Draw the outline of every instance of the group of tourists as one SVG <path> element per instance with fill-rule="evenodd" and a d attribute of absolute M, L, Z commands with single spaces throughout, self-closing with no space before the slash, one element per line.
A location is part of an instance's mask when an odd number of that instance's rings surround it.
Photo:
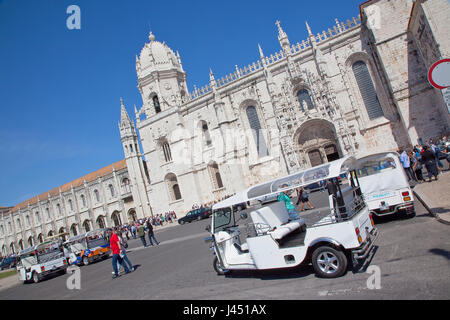
<path fill-rule="evenodd" d="M 426 143 L 414 146 L 413 150 L 400 150 L 399 152 L 402 165 L 407 175 L 409 181 L 421 182 L 425 182 L 424 176 L 422 171 L 425 167 L 428 177 L 428 182 L 431 182 L 433 176 L 438 181 L 438 176 L 443 170 L 444 166 L 442 161 L 447 161 L 450 165 L 450 140 L 445 136 L 439 139 L 431 139 Z"/>

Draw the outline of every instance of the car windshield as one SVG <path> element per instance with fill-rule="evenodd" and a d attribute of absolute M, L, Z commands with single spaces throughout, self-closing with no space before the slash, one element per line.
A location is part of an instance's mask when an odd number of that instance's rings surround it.
<path fill-rule="evenodd" d="M 359 167 L 357 171 L 358 175 L 358 177 L 363 177 L 368 176 L 395 169 L 396 165 L 394 159 L 390 157 L 369 160 L 359 163 Z"/>
<path fill-rule="evenodd" d="M 231 208 L 221 208 L 223 209 L 216 210 L 214 213 L 214 233 L 221 230 L 222 228 L 231 224 L 232 222 L 232 213 Z"/>

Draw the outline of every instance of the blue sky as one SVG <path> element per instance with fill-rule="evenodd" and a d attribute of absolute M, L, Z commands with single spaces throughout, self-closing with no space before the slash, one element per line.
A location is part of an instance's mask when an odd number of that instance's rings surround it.
<path fill-rule="evenodd" d="M 305 23 L 306 19 L 315 34 L 334 26 L 335 18 L 344 21 L 358 15 L 362 0 L 330 1 L 296 1 L 290 0 L 262 1 L 163 1 L 141 0 L 118 1 L 112 0 L 0 0 L 0 163 L 2 174 L 0 180 L 0 206 L 11 206 L 122 159 L 123 153 L 117 124 L 120 118 L 120 96 L 124 99 L 128 112 L 133 116 L 134 104 L 140 109 L 142 102 L 137 86 L 135 59 L 148 39 L 150 29 L 159 41 L 164 41 L 174 50 L 179 50 L 190 90 L 208 84 L 210 67 L 217 78 L 233 72 L 236 64 L 243 67 L 259 59 L 258 42 L 267 56 L 280 50 L 275 21 L 280 21 L 292 44 L 306 40 L 307 34 Z M 74 4 L 81 8 L 81 30 L 70 30 L 66 27 L 67 7 Z"/>

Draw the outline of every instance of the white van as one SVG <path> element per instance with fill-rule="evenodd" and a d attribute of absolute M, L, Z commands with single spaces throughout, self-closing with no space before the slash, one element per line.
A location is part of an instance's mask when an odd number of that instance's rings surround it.
<path fill-rule="evenodd" d="M 357 170 L 359 182 L 370 211 L 377 216 L 383 216 L 403 213 L 410 217 L 415 216 L 414 199 L 405 171 L 400 161 L 398 153 L 394 152 L 380 153 L 371 155 L 358 159 Z"/>
<path fill-rule="evenodd" d="M 16 268 L 19 276 L 19 280 L 25 283 L 31 280 L 35 283 L 39 282 L 45 277 L 51 274 L 59 273 L 60 274 L 65 274 L 68 266 L 66 258 L 65 258 L 61 243 L 57 241 L 48 241 L 41 244 L 25 249 L 18 254 L 18 260 Z"/>

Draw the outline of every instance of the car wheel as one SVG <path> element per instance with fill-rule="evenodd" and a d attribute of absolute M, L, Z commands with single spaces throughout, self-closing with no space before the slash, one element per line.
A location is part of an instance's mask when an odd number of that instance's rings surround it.
<path fill-rule="evenodd" d="M 197 218 L 198 221 L 202 220 L 202 218 L 203 217 L 199 216 Z"/>
<path fill-rule="evenodd" d="M 186 222 L 183 220 L 179 221 L 180 224 L 182 225 Z"/>
<path fill-rule="evenodd" d="M 315 272 L 319 277 L 326 278 L 334 278 L 342 276 L 345 272 L 347 268 L 348 261 L 346 255 L 341 250 L 333 248 L 329 246 L 321 246 L 314 250 L 312 257 L 312 264 Z"/>
<path fill-rule="evenodd" d="M 89 264 L 89 260 L 87 256 L 84 256 L 82 260 L 83 261 L 83 265 L 87 266 Z"/>
<path fill-rule="evenodd" d="M 213 265 L 214 269 L 218 275 L 225 275 L 230 273 L 230 271 L 222 268 L 217 257 L 215 257 L 213 263 Z"/>
<path fill-rule="evenodd" d="M 32 279 L 34 283 L 38 283 L 41 279 L 40 275 L 36 272 L 33 272 Z"/>

